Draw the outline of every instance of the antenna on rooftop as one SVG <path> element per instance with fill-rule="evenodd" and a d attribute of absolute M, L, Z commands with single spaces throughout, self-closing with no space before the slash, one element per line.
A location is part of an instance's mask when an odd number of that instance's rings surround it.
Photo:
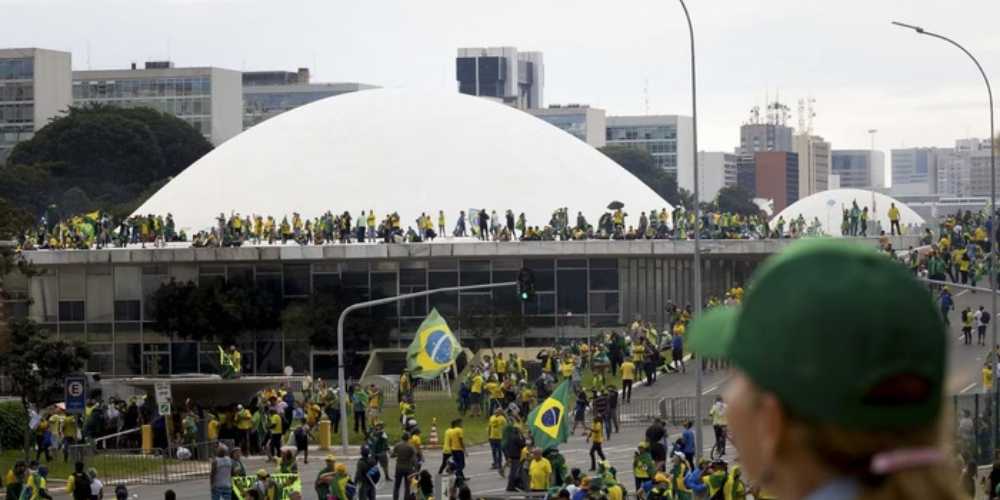
<path fill-rule="evenodd" d="M 649 85 L 648 76 L 644 80 L 644 113 L 648 116 L 650 108 L 649 105 Z"/>

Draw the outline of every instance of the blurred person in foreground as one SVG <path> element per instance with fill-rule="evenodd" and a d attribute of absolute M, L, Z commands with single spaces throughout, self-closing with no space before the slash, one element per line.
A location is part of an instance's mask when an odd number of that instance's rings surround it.
<path fill-rule="evenodd" d="M 723 399 L 728 402 L 728 423 L 745 474 L 771 498 L 816 500 L 858 499 L 945 500 L 964 498 L 958 489 L 958 471 L 953 471 L 943 439 L 942 396 L 947 351 L 946 332 L 929 291 L 912 278 L 905 268 L 872 250 L 844 242 L 813 240 L 797 243 L 759 268 L 742 305 L 714 309 L 697 320 L 689 330 L 691 350 L 704 357 L 731 360 L 734 369 Z"/>

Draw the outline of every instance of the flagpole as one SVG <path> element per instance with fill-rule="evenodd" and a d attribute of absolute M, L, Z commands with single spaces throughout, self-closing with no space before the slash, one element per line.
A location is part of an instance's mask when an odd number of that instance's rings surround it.
<path fill-rule="evenodd" d="M 341 421 L 341 432 L 343 453 L 347 455 L 349 446 L 347 411 L 344 348 L 344 325 L 348 314 L 353 311 L 364 308 L 397 302 L 403 300 L 431 295 L 437 293 L 489 289 L 516 286 L 517 281 L 489 284 L 448 287 L 411 293 L 353 304 L 344 309 L 338 320 L 337 340 L 338 388 L 341 395 L 340 402 L 341 415 L 345 416 Z"/>

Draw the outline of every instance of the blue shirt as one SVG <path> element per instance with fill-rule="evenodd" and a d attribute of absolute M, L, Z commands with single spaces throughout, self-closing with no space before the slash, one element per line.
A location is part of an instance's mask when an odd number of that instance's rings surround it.
<path fill-rule="evenodd" d="M 686 454 L 694 453 L 695 449 L 695 437 L 693 431 L 690 429 L 686 429 L 682 434 L 682 438 L 684 442 L 683 452 Z"/>
<path fill-rule="evenodd" d="M 679 351 L 683 350 L 683 337 L 680 335 L 674 335 L 672 339 L 672 350 Z"/>

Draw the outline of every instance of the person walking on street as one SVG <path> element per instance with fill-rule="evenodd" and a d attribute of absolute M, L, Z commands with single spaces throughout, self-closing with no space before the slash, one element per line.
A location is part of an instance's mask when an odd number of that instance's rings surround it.
<path fill-rule="evenodd" d="M 491 450 L 492 461 L 491 465 L 491 469 L 500 470 L 503 464 L 502 441 L 504 427 L 507 425 L 507 420 L 504 416 L 502 408 L 498 407 L 494 410 L 494 414 L 489 418 L 488 425 L 488 438 Z"/>
<path fill-rule="evenodd" d="M 948 286 L 943 286 L 939 298 L 939 302 L 940 312 L 946 326 L 950 326 L 949 312 L 954 309 L 954 302 Z"/>
<path fill-rule="evenodd" d="M 395 445 L 391 451 L 391 456 L 395 458 L 396 464 L 393 487 L 393 500 L 399 500 L 399 490 L 401 482 L 404 488 L 404 499 L 410 498 L 410 483 L 409 476 L 417 471 L 417 451 L 410 442 L 410 435 L 407 431 L 402 433 L 400 442 Z"/>
<path fill-rule="evenodd" d="M 695 435 L 692 429 L 694 423 L 688 420 L 684 425 L 684 430 L 682 431 L 683 449 L 682 451 L 686 459 L 689 464 L 694 464 L 694 457 L 696 449 Z"/>
<path fill-rule="evenodd" d="M 596 459 L 595 454 L 600 457 L 602 461 L 606 460 L 602 447 L 604 441 L 603 418 L 600 417 L 595 413 L 587 438 L 587 440 L 591 442 L 589 453 L 591 461 L 590 471 L 596 471 Z"/>
<path fill-rule="evenodd" d="M 987 327 L 991 319 L 990 312 L 986 311 L 984 306 L 980 306 L 976 314 L 977 318 L 977 336 L 979 345 L 986 345 L 985 342 Z"/>
<path fill-rule="evenodd" d="M 948 349 L 947 329 L 926 286 L 912 277 L 906 269 L 872 249 L 843 242 L 819 239 L 798 242 L 758 267 L 742 305 L 715 308 L 696 319 L 689 332 L 689 347 L 700 356 L 730 361 L 732 374 L 723 396 L 728 405 L 727 418 L 746 478 L 773 498 L 807 499 L 956 500 L 963 498 L 944 433 L 944 398 Z"/>
<path fill-rule="evenodd" d="M 461 419 L 456 419 L 452 421 L 451 426 L 445 433 L 444 437 L 451 455 L 451 459 L 454 464 L 454 472 L 455 476 L 464 480 L 465 455 L 464 436 Z"/>
<path fill-rule="evenodd" d="M 712 419 L 715 438 L 715 446 L 719 451 L 721 456 L 726 454 L 727 419 L 726 418 L 727 405 L 721 396 L 717 396 L 715 402 L 708 413 Z"/>
<path fill-rule="evenodd" d="M 232 460 L 228 455 L 228 451 L 225 446 L 219 446 L 216 451 L 216 455 L 211 464 L 210 474 L 211 496 L 211 500 L 230 500 L 233 494 L 232 487 L 232 479 L 233 465 Z"/>
<path fill-rule="evenodd" d="M 632 389 L 636 368 L 634 363 L 628 359 L 624 359 L 620 367 L 620 372 L 622 384 L 622 397 L 625 403 L 630 403 L 631 399 Z"/>

